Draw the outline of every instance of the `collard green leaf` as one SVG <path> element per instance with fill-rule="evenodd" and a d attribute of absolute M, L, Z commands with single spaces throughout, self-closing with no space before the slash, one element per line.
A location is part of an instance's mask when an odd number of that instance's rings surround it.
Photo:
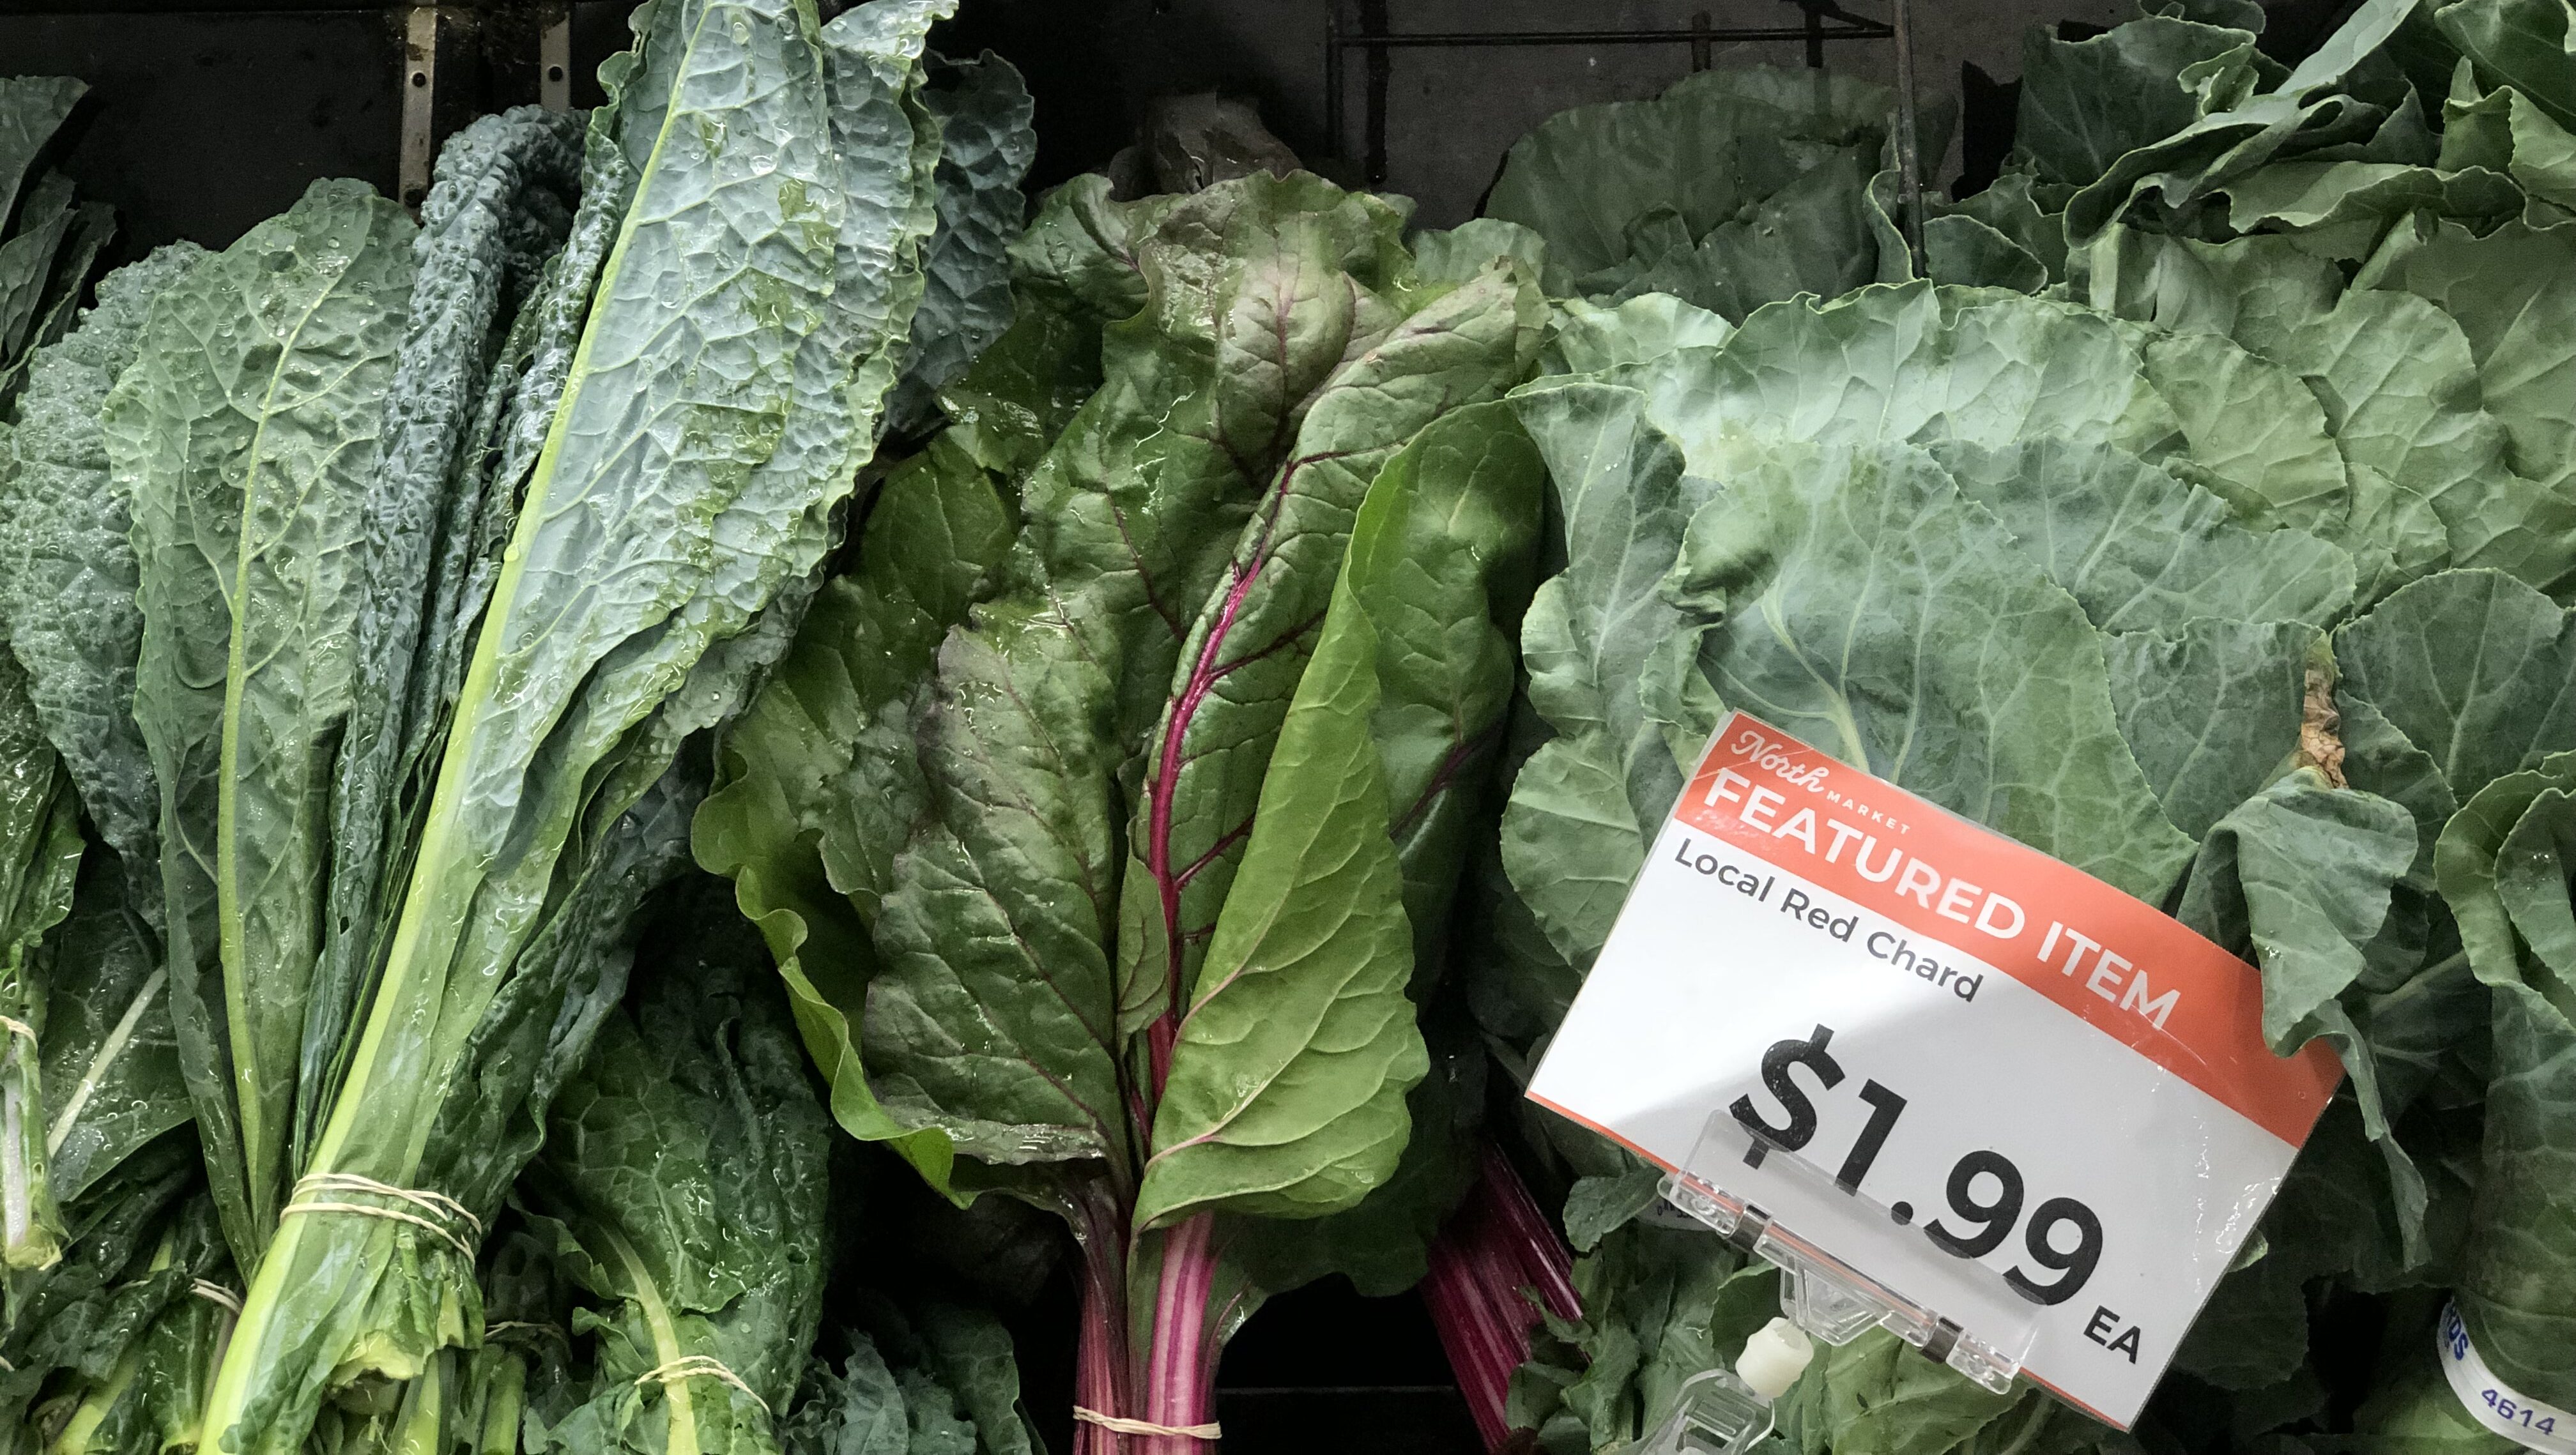
<path fill-rule="evenodd" d="M 1701 663 L 1723 701 L 2155 903 L 2177 878 L 2191 846 L 2164 818 L 2117 727 L 2098 640 L 2075 601 L 2040 575 L 1984 511 L 1960 499 L 1947 474 L 1919 450 L 1778 446 L 1760 466 L 1739 471 L 1696 517 L 1666 590 L 1677 598 L 1725 606 L 1724 622 L 1704 639 Z"/>
<path fill-rule="evenodd" d="M 2146 375 L 2177 416 L 2188 447 L 2188 473 L 2230 499 L 2244 514 L 2270 524 L 2297 526 L 2333 536 L 2348 515 L 2352 486 L 2318 401 L 2290 371 L 2213 334 L 2181 333 L 2148 340 L 2142 352 Z"/>
<path fill-rule="evenodd" d="M 1546 373 L 1590 374 L 1649 359 L 1685 347 L 1716 347 L 1734 331 L 1729 321 L 1665 294 L 1647 294 L 1607 307 L 1573 299 L 1559 305 L 1556 331 L 1541 359 Z"/>
<path fill-rule="evenodd" d="M 322 182 L 293 209 L 198 264 L 153 303 L 137 359 L 108 399 L 103 418 L 116 490 L 131 501 L 143 630 L 134 707 L 161 791 L 162 867 L 174 1014 L 228 1238 L 246 1263 L 265 1242 L 286 1194 L 297 1073 L 330 851 L 329 773 L 353 700 L 358 539 L 412 266 L 410 219 L 362 184 Z"/>
<path fill-rule="evenodd" d="M 2378 932 L 2388 912 L 2390 892 L 2414 856 L 2413 823 L 2402 807 L 2366 793 L 2334 788 L 2312 767 L 2282 777 L 2226 815 L 2205 840 L 2179 915 L 2222 945 L 2250 942 L 2264 976 L 2263 1034 L 2277 1054 L 2291 1054 L 2319 1031 L 2316 1014 L 2356 981 L 2364 970 L 2362 949 Z"/>
<path fill-rule="evenodd" d="M 2422 754 L 2455 801 L 2466 801 L 2499 776 L 2536 764 L 2544 754 L 2576 748 L 2576 633 L 2565 613 L 2532 588 L 2494 571 L 2456 571 L 2435 574 L 2400 590 L 2368 614 L 2336 631 L 2334 641 L 2339 698 L 2366 702 L 2374 714 Z"/>
<path fill-rule="evenodd" d="M 1501 862 L 1557 954 L 1581 967 L 1598 951 L 1644 853 L 1644 825 L 1655 822 L 1680 792 L 1682 772 L 1640 698 L 1639 685 L 1653 654 L 1676 635 L 1683 617 L 1659 592 L 1678 553 L 1691 510 L 1709 487 L 1685 480 L 1680 450 L 1645 420 L 1646 397 L 1634 390 L 1576 379 L 1517 390 L 1511 404 L 1549 467 L 1567 564 L 1535 592 L 1522 628 L 1530 703 L 1557 733 L 1519 768 L 1501 830 Z"/>
<path fill-rule="evenodd" d="M 2571 914 L 2567 859 L 2576 824 L 2576 758 L 2562 752 L 2484 785 L 2444 830 L 2435 854 L 2436 872 L 2477 978 L 2493 990 L 2492 1068 L 2487 1088 L 2484 1161 L 2457 1293 L 2472 1339 L 2499 1379 L 2546 1401 L 2576 1388 L 2568 1324 L 2570 1266 L 2559 1252 L 2576 1233 L 2563 1200 L 2554 1195 L 2576 1153 L 2576 1118 L 2569 1117 L 2571 1068 L 2576 1068 L 2576 1016 L 2571 1016 L 2571 986 L 2576 986 L 2576 914 Z"/>
<path fill-rule="evenodd" d="M 1828 444 L 1956 441 L 1994 446 L 2041 434 L 2112 443 L 2149 456 L 2169 449 L 2181 423 L 2147 378 L 2135 349 L 2116 324 L 2085 308 L 1996 290 L 1941 289 L 1920 283 L 1863 289 L 1831 302 L 1792 300 L 1757 311 L 1718 351 L 1681 350 L 1612 377 L 1649 393 L 1648 417 L 1679 442 L 1694 474 L 1720 476 L 1729 437 L 1750 434 Z"/>
<path fill-rule="evenodd" d="M 2373 269 L 2372 284 L 2402 290 L 2435 303 L 2461 327 L 2476 362 L 2484 406 L 2504 425 L 2508 462 L 2522 478 L 2555 488 L 2576 469 L 2576 408 L 2567 403 L 2576 373 L 2576 289 L 2566 282 L 2576 261 L 2576 237 L 2564 228 L 2535 229 L 2516 219 L 2482 237 L 2453 222 L 2439 223 L 2421 243 L 2396 251 L 2391 262 Z M 2571 524 L 2563 507 L 2549 516 L 2547 536 L 2562 543 Z"/>
<path fill-rule="evenodd" d="M 1945 1366 L 1925 1360 L 1886 1330 L 1873 1329 L 1844 1347 L 1824 1346 L 1800 1382 L 1782 1398 L 1781 1425 L 1805 1455 L 1852 1449 L 1890 1452 L 1894 1455 L 1938 1455 L 2005 1415 L 2016 1397 L 1991 1393 Z"/>
<path fill-rule="evenodd" d="M 2456 0 L 2437 9 L 2433 21 L 2445 38 L 2458 48 L 2490 85 L 2510 85 L 2562 126 L 2576 126 L 2576 63 L 2571 63 L 2568 50 L 2569 22 L 2562 8 L 2529 0 Z"/>
<path fill-rule="evenodd" d="M 1698 73 L 1652 100 L 1583 107 L 1560 113 L 1515 145 L 1485 206 L 1489 215 L 1530 227 L 1549 242 L 1550 293 L 1568 292 L 1561 283 L 1627 259 L 1630 223 L 1655 207 L 1670 207 L 1693 242 L 1790 182 L 1825 157 L 1848 147 L 1875 156 L 1890 110 L 1885 90 L 1836 74 L 1754 67 Z"/>
<path fill-rule="evenodd" d="M 2245 31 L 2163 15 L 2146 15 L 2084 40 L 2063 40 L 2036 26 L 2026 33 L 2023 48 L 2023 76 L 2015 138 L 2039 177 L 2054 183 L 2088 184 L 2103 176 L 2123 156 L 2182 130 L 2205 114 L 2207 94 L 2186 84 L 2186 71 L 2222 69 L 2234 79 L 2251 77 L 2255 36 Z"/>
<path fill-rule="evenodd" d="M 2351 563 L 2344 551 L 2297 529 L 2250 530 L 2236 524 L 2224 502 L 2115 447 L 2040 436 L 1994 450 L 1963 444 L 1936 445 L 1931 453 L 1948 469 L 1963 495 L 1989 510 L 2050 578 L 2077 598 L 2100 631 L 2178 630 L 2196 617 L 2328 626 L 2351 604 Z"/>
<path fill-rule="evenodd" d="M 2321 634 L 2297 622 L 2197 618 L 2172 631 L 2138 631 L 2108 635 L 2103 643 L 2110 688 L 2121 731 L 2167 818 L 2188 837 L 2204 838 L 2219 821 L 2268 782 L 2299 748 L 2307 666 Z"/>

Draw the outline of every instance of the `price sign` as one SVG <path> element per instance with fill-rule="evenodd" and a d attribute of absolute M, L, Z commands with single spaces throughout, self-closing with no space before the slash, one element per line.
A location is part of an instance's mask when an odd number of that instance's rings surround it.
<path fill-rule="evenodd" d="M 2259 973 L 2165 915 L 2064 863 L 1961 819 L 1738 712 L 1722 725 L 1654 844 L 1605 947 L 1532 1081 L 1532 1099 L 1759 1209 L 1787 1235 L 2020 1359 L 2022 1373 L 2109 1423 L 2128 1426 L 2274 1192 L 2341 1075 L 2323 1044 L 2280 1059 L 2261 1043 Z"/>

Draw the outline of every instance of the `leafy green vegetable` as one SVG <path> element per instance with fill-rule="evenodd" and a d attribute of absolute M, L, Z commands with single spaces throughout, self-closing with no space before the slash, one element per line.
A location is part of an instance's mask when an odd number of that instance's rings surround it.
<path fill-rule="evenodd" d="M 72 777 L 93 827 L 123 861 L 135 888 L 136 911 L 156 926 L 160 921 L 159 795 L 145 742 L 131 712 L 143 624 L 135 599 L 138 567 L 131 541 L 131 479 L 113 471 L 102 415 L 118 379 L 142 348 L 150 307 L 196 265 L 203 251 L 176 243 L 100 280 L 97 304 L 65 340 L 39 351 L 14 431 L 0 441 L 0 490 L 7 500 L 0 540 L 8 568 L 0 574 L 0 610 L 11 649 L 27 671 L 29 696 Z"/>
<path fill-rule="evenodd" d="M 85 95 L 88 86 L 72 77 L 0 77 L 0 226 L 8 229 L 0 238 L 0 423 L 24 383 L 36 349 L 56 341 L 68 328 L 97 258 L 114 231 L 113 210 L 100 203 L 75 204 L 70 180 L 48 170 L 27 187 L 30 173 Z"/>
<path fill-rule="evenodd" d="M 1034 106 L 1015 67 L 989 53 L 975 61 L 934 68 L 921 102 L 940 127 L 941 153 L 937 175 L 939 227 L 924 259 L 925 289 L 913 322 L 904 374 L 886 408 L 894 433 L 911 434 L 934 420 L 937 395 L 1008 329 L 1013 319 L 1009 251 L 1025 222 L 1026 203 L 1019 186 L 1035 156 Z"/>
<path fill-rule="evenodd" d="M 482 333 L 491 380 L 459 379 L 430 357 L 458 340 L 439 308 L 488 284 L 421 296 L 393 416 L 418 428 L 423 449 L 397 463 L 402 490 L 435 490 L 440 551 L 386 529 L 367 586 L 391 663 L 386 724 L 347 793 L 373 842 L 342 841 L 332 1001 L 306 1030 L 305 1064 L 324 1068 L 299 1173 L 305 1202 L 430 1209 L 417 1223 L 325 1206 L 284 1218 L 261 1259 L 207 1410 L 207 1426 L 242 1452 L 297 1445 L 326 1389 L 368 1375 L 454 1384 L 479 1293 L 456 1258 L 534 1149 L 542 1112 L 614 996 L 643 896 L 667 875 L 698 792 L 687 739 L 727 714 L 786 634 L 830 539 L 833 513 L 868 454 L 920 286 L 920 253 L 932 226 L 937 133 L 913 103 L 922 36 L 943 4 L 872 3 L 823 26 L 787 0 L 684 0 L 640 12 L 638 49 L 606 70 L 613 104 L 592 115 L 580 204 L 566 243 L 507 332 L 491 302 L 467 309 L 463 339 Z M 467 438 L 481 430 L 500 456 L 487 484 Z M 471 242 L 474 190 L 460 187 L 451 222 Z M 528 191 L 548 187 L 541 134 Z"/>
<path fill-rule="evenodd" d="M 1200 1423 L 1216 1347 L 1272 1287 L 1391 1253 L 1326 1224 L 1388 1187 L 1376 1226 L 1428 1236 L 1421 1201 L 1455 1193 L 1431 1161 L 1398 1173 L 1426 1057 L 1408 990 L 1429 984 L 1509 690 L 1508 624 L 1526 593 L 1537 462 L 1496 397 L 1526 370 L 1537 340 L 1532 299 L 1501 267 L 1429 277 L 1398 247 L 1395 212 L 1307 177 L 1261 175 L 1176 198 L 1113 205 L 1086 182 L 1052 196 L 1016 253 L 1022 321 L 951 397 L 962 421 L 890 481 L 866 525 L 855 572 L 828 590 L 781 671 L 725 742 L 725 780 L 696 827 L 702 861 L 731 875 L 785 970 L 844 1127 L 896 1145 L 932 1182 L 962 1199 L 995 1186 L 1068 1217 L 1089 1263 L 1077 1399 L 1094 1410 L 1169 1423 Z M 1017 364 L 1097 328 L 1101 386 L 1067 415 L 1046 372 Z M 1293 1254 L 1264 1259 L 1266 1218 L 1325 1218 Z"/>
<path fill-rule="evenodd" d="M 1756 67 L 1697 73 L 1654 99 L 1575 108 L 1552 118 L 1514 146 L 1486 204 L 1488 216 L 1529 227 L 1547 244 L 1547 291 L 1617 301 L 1648 293 L 1669 293 L 1735 320 L 1762 304 L 1809 291 L 1831 296 L 1877 278 L 1880 265 L 1864 197 L 1891 126 L 1893 96 L 1882 88 L 1822 71 Z"/>
<path fill-rule="evenodd" d="M 2251 1264 L 2296 1302 L 2304 1282 L 2376 1258 L 2381 1287 L 2426 1275 L 2445 1248 L 2432 1229 L 2451 1184 L 2424 1122 L 2424 1008 L 2437 1004 L 2420 899 L 2402 887 L 2419 855 L 2418 791 L 2351 751 L 2356 794 L 2306 771 L 2325 672 L 2342 671 L 2345 703 L 2429 670 L 2376 645 L 2406 612 L 2478 581 L 2537 595 L 2492 572 L 2435 574 L 2326 641 L 2354 609 L 2365 552 L 2382 582 L 2397 554 L 2339 453 L 2330 413 L 2273 408 L 2286 374 L 2214 332 L 2165 332 L 2040 299 L 1917 284 L 1773 305 L 1694 345 L 1656 314 L 1582 351 L 1598 370 L 1528 384 L 1512 400 L 1554 475 L 1565 568 L 1539 589 L 1523 631 L 1530 704 L 1554 732 L 1521 765 L 1502 827 L 1501 861 L 1546 947 L 1502 936 L 1478 963 L 1478 1017 L 1510 1048 L 1543 1036 L 1599 944 L 1689 761 L 1724 708 L 1740 707 L 2158 903 L 2259 959 L 2277 1048 L 2329 1034 L 2352 1067 L 2361 1120 L 2387 1167 L 2350 1252 Z M 1810 1448 L 1951 1448 L 2042 1425 L 1929 1368 L 1874 1367 L 1821 1365 L 1795 1436 Z M 1628 1349 L 1649 1314 L 1606 1311 L 1558 1358 L 1558 1405 L 1525 1391 L 1523 1415 L 1575 1408 L 1595 1449 L 1632 1435 L 1653 1400 Z M 2230 1380 L 2278 1381 L 2307 1355 L 2303 1321 L 2293 1337 L 2230 1365 Z M 2436 671 L 2515 674 L 2514 655 L 2454 653 Z M 1641 1229 L 1599 1225 L 1572 1199 L 1607 1256 L 1631 1257 Z M 1546 1134 L 1577 1168 L 1589 1167 L 1570 1130 Z M 2549 715 L 2525 705 L 2516 730 L 2539 730 Z"/>
<path fill-rule="evenodd" d="M 196 265 L 153 303 L 136 360 L 106 402 L 103 420 L 117 491 L 131 502 L 143 628 L 134 705 L 158 783 L 171 984 L 181 1047 L 230 1241 L 246 1263 L 266 1241 L 291 1182 L 289 1133 L 329 840 L 328 781 L 352 700 L 357 522 L 377 458 L 377 426 L 393 371 L 394 328 L 411 286 L 410 220 L 362 184 L 323 182 L 292 210 Z"/>
<path fill-rule="evenodd" d="M 568 1274 L 598 1302 L 576 1314 L 572 1330 L 598 1342 L 577 1410 L 552 1421 L 531 1450 L 774 1451 L 770 1417 L 793 1393 L 821 1311 L 827 1122 L 809 1086 L 783 998 L 745 973 L 761 950 L 741 923 L 706 914 L 722 901 L 701 893 L 692 902 L 705 929 L 656 954 L 627 1011 L 609 1015 L 588 1064 L 555 1097 L 546 1151 L 520 1187 Z"/>
<path fill-rule="evenodd" d="M 0 656 L 0 1029 L 8 1038 L 0 1055 L 0 1247 L 0 1262 L 13 1269 L 45 1268 L 60 1259 L 64 1234 L 46 1158 L 47 1117 L 42 1074 L 42 1037 L 49 985 L 45 937 L 69 912 L 83 847 L 68 781 L 25 693 L 24 676 L 13 660 Z"/>

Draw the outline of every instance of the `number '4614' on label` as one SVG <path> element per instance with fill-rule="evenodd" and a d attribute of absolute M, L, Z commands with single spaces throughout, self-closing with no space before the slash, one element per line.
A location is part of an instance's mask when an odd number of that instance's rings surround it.
<path fill-rule="evenodd" d="M 2260 1039 L 2260 979 L 2254 968 L 2147 905 L 2071 866 L 1956 816 L 1738 712 L 1723 723 L 1651 848 L 1607 943 L 1532 1081 L 1532 1099 L 1763 1210 L 1782 1231 L 2019 1357 L 2024 1374 L 2112 1425 L 2129 1425 L 2274 1192 L 2341 1077 L 2325 1045 L 2280 1059 Z"/>

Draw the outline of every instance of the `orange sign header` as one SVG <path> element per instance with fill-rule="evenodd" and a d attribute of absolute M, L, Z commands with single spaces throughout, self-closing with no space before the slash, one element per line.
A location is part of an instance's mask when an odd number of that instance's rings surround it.
<path fill-rule="evenodd" d="M 2072 866 L 1957 816 L 1739 712 L 1723 723 L 1674 812 L 1679 821 L 1884 916 L 1918 935 L 1989 963 L 2293 1146 L 2301 1145 L 2342 1077 L 2338 1061 L 2321 1040 L 2286 1058 L 2274 1056 L 2262 1040 L 2260 972 L 2161 912 Z"/>

